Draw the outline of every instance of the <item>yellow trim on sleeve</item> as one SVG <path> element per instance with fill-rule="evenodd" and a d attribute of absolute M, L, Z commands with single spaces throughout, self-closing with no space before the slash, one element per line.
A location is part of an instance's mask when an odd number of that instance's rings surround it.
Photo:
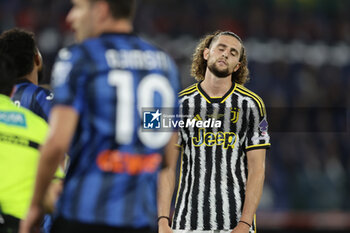
<path fill-rule="evenodd" d="M 253 219 L 254 223 L 254 233 L 257 233 L 257 229 L 256 220 L 256 214 L 254 214 L 254 221 Z"/>
<path fill-rule="evenodd" d="M 192 89 L 194 90 L 190 90 L 190 91 L 179 94 L 179 98 L 180 97 L 184 95 L 192 93 L 196 91 L 196 89 Z"/>
<path fill-rule="evenodd" d="M 242 91 L 246 94 L 250 96 L 257 101 L 260 106 L 261 104 L 262 112 L 263 110 L 263 115 L 261 116 L 265 116 L 266 114 L 266 109 L 263 101 L 258 95 L 241 85 L 237 84 L 238 88 L 239 88 L 238 90 Z"/>
<path fill-rule="evenodd" d="M 248 146 L 244 149 L 248 149 L 256 147 L 266 146 L 270 146 L 272 144 L 269 143 L 265 143 L 267 144 L 261 144 Z"/>
<path fill-rule="evenodd" d="M 197 83 L 196 83 L 192 85 L 179 92 L 179 95 L 190 90 L 191 89 L 195 88 Z"/>
<path fill-rule="evenodd" d="M 194 118 L 199 121 L 202 121 L 202 119 L 200 115 L 198 113 Z"/>
<path fill-rule="evenodd" d="M 249 93 L 253 95 L 259 99 L 263 106 L 264 106 L 264 103 L 260 96 L 250 90 L 245 87 L 241 85 L 238 86 L 243 90 L 244 90 Z"/>
<path fill-rule="evenodd" d="M 243 90 L 239 88 L 237 88 L 237 91 L 241 93 L 249 96 L 253 98 L 257 103 L 259 107 L 260 114 L 262 117 L 266 115 L 265 113 L 265 109 L 262 105 L 261 103 L 257 98 Z"/>

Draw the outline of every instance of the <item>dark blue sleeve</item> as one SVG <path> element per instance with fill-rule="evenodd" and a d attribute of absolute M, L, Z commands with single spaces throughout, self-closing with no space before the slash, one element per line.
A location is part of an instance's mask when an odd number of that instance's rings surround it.
<path fill-rule="evenodd" d="M 33 101 L 32 111 L 47 121 L 51 110 L 53 97 L 53 93 L 50 91 L 46 89 L 42 88 L 39 87 L 36 92 L 35 95 L 35 101 Z"/>
<path fill-rule="evenodd" d="M 76 46 L 75 47 L 67 48 L 63 49 L 59 52 L 58 57 L 54 65 L 52 77 L 52 85 L 54 88 L 54 105 L 65 105 L 69 106 L 73 108 L 80 114 L 84 103 L 84 99 L 85 93 L 84 89 L 86 81 L 89 71 L 87 62 L 84 58 L 82 49 Z"/>

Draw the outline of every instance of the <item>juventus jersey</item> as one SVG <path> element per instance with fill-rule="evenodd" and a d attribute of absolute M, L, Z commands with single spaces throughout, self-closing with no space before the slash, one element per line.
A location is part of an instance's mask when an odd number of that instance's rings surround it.
<path fill-rule="evenodd" d="M 211 98 L 202 90 L 199 82 L 180 92 L 180 115 L 183 121 L 187 122 L 187 127 L 179 129 L 179 144 L 182 148 L 181 170 L 173 220 L 173 229 L 200 230 L 226 230 L 233 229 L 237 224 L 240 218 L 245 196 L 245 189 L 248 171 L 246 153 L 250 150 L 270 147 L 270 138 L 267 131 L 268 127 L 264 103 L 261 98 L 241 85 L 233 84 L 231 88 L 223 97 Z M 255 231 L 255 220 L 251 229 Z"/>

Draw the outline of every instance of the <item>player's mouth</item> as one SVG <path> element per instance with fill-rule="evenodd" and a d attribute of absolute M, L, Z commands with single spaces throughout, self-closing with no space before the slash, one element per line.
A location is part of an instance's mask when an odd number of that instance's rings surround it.
<path fill-rule="evenodd" d="M 228 65 L 226 61 L 222 59 L 220 59 L 216 62 L 220 65 L 228 66 L 226 65 Z"/>

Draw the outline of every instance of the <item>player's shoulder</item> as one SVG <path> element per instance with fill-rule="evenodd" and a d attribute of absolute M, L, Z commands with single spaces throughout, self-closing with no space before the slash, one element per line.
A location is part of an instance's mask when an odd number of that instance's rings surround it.
<path fill-rule="evenodd" d="M 250 99 L 250 104 L 255 107 L 252 109 L 259 109 L 259 111 L 261 115 L 262 116 L 266 115 L 266 111 L 264 103 L 261 97 L 252 91 L 245 87 L 239 84 L 236 84 L 235 91 L 236 92 L 245 97 L 249 99 Z"/>
<path fill-rule="evenodd" d="M 45 95 L 49 95 L 53 93 L 52 91 L 46 88 L 41 86 L 37 86 L 38 91 L 45 94 Z"/>
<path fill-rule="evenodd" d="M 51 91 L 41 86 L 31 83 L 29 85 L 34 89 L 32 90 L 36 90 L 34 91 L 38 93 L 43 93 L 47 95 L 48 95 L 52 92 Z"/>
<path fill-rule="evenodd" d="M 44 102 L 53 100 L 54 95 L 52 91 L 43 87 L 39 86 L 37 86 L 35 93 L 36 94 L 36 98 L 39 100 L 45 101 Z"/>
<path fill-rule="evenodd" d="M 83 44 L 72 44 L 72 45 L 65 47 L 59 50 L 58 55 L 57 53 L 58 60 L 63 61 L 68 61 L 73 62 L 82 59 L 84 56 L 84 48 Z"/>
<path fill-rule="evenodd" d="M 239 84 L 236 84 L 235 91 L 236 92 L 244 96 L 249 98 L 254 101 L 255 101 L 259 100 L 257 101 L 263 102 L 262 98 L 257 94 L 244 86 Z"/>
<path fill-rule="evenodd" d="M 25 91 L 27 90 L 28 92 L 32 92 L 33 95 L 38 96 L 48 96 L 52 94 L 53 93 L 49 90 L 45 88 L 38 85 L 34 84 L 30 82 L 27 82 L 25 85 Z"/>
<path fill-rule="evenodd" d="M 179 98 L 183 98 L 192 94 L 197 91 L 198 91 L 198 83 L 195 83 L 185 88 L 181 91 L 178 94 Z"/>
<path fill-rule="evenodd" d="M 66 82 L 68 77 L 73 73 L 78 73 L 83 70 L 86 72 L 90 72 L 90 70 L 94 67 L 91 63 L 91 59 L 87 56 L 86 49 L 80 44 L 74 44 L 59 50 L 55 63 L 53 67 L 51 78 L 51 83 L 54 88 L 61 85 Z"/>
<path fill-rule="evenodd" d="M 36 93 L 43 92 L 45 92 L 45 89 L 33 83 L 28 80 L 24 80 L 21 82 L 16 84 L 16 92 L 14 93 L 20 92 L 24 92 L 28 94 L 29 92 L 32 95 Z"/>

